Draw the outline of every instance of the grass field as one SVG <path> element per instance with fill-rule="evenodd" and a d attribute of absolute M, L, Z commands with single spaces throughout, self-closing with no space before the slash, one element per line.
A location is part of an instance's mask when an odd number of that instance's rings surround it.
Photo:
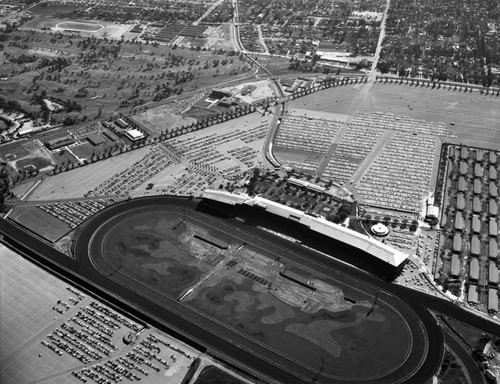
<path fill-rule="evenodd" d="M 36 29 L 27 31 L 21 30 L 9 34 L 9 40 L 22 40 L 22 44 L 6 44 L 4 51 L 9 55 L 0 60 L 3 72 L 9 77 L 0 84 L 0 93 L 19 102 L 22 109 L 36 116 L 43 111 L 39 96 L 43 89 L 46 97 L 66 107 L 52 116 L 53 122 L 62 122 L 68 117 L 72 117 L 72 123 L 91 120 L 100 117 L 136 111 L 145 104 L 217 84 L 234 79 L 236 74 L 244 75 L 249 66 L 236 57 L 207 51 L 200 51 L 127 41 L 118 43 L 111 39 L 114 34 L 122 35 L 126 29 L 132 28 L 133 24 L 119 25 L 98 20 L 95 25 L 100 24 L 105 27 L 89 37 L 74 33 L 48 33 L 39 29 L 52 28 L 66 20 L 48 18 L 31 20 L 23 27 Z"/>
<path fill-rule="evenodd" d="M 71 229 L 67 224 L 62 221 L 38 208 L 37 206 L 16 206 L 9 217 L 24 227 L 51 242 L 55 242 L 70 231 Z"/>
<path fill-rule="evenodd" d="M 58 29 L 74 31 L 92 32 L 96 32 L 104 28 L 104 26 L 100 24 L 83 22 L 78 22 L 74 21 L 72 22 L 62 22 L 57 24 L 56 27 Z"/>
<path fill-rule="evenodd" d="M 445 88 L 435 89 L 424 87 L 418 87 L 406 85 L 384 84 L 377 83 L 370 93 L 363 108 L 369 111 L 390 112 L 425 120 L 446 123 L 452 131 L 470 145 L 480 144 L 482 146 L 498 148 L 500 144 L 500 134 L 498 130 L 500 118 L 500 97 L 491 95 L 483 96 L 476 89 L 472 93 Z"/>
<path fill-rule="evenodd" d="M 335 120 L 345 121 L 349 118 L 349 114 L 359 90 L 359 86 L 354 85 L 345 85 L 343 86 L 333 87 L 328 89 L 312 93 L 306 96 L 294 100 L 289 103 L 288 109 L 292 114 L 299 115 L 305 115 L 313 117 L 324 117 L 328 119 Z"/>

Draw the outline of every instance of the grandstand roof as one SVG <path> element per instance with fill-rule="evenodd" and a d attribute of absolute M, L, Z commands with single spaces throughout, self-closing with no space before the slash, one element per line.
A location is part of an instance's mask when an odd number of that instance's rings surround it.
<path fill-rule="evenodd" d="M 241 194 L 233 194 L 225 191 L 207 190 L 202 194 L 202 198 L 206 198 L 227 203 L 231 205 L 242 204 L 264 208 L 267 212 L 292 220 L 299 222 L 311 230 L 329 237 L 343 242 L 362 250 L 395 267 L 399 266 L 407 259 L 408 255 L 366 235 L 360 233 L 331 222 L 321 217 L 315 217 L 308 215 L 301 211 L 258 196 L 252 197 Z"/>

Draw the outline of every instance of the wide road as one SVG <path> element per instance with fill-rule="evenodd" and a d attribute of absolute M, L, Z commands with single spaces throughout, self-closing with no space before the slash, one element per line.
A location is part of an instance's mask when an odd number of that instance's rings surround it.
<path fill-rule="evenodd" d="M 174 301 L 171 308 L 166 309 L 162 304 L 165 297 L 147 301 L 138 293 L 112 280 L 108 276 L 98 273 L 87 257 L 79 257 L 74 260 L 62 254 L 43 242 L 31 236 L 24 230 L 4 220 L 0 220 L 0 233 L 13 244 L 19 244 L 36 259 L 45 264 L 50 263 L 52 268 L 69 276 L 75 275 L 77 282 L 86 286 L 117 303 L 124 302 L 134 315 L 140 315 L 142 310 L 147 311 L 147 320 L 158 326 L 176 331 L 201 345 L 208 346 L 232 362 L 242 364 L 264 373 L 277 381 L 287 383 L 302 383 L 308 381 L 317 373 L 304 371 L 304 377 L 298 377 L 285 368 L 287 363 L 286 358 L 277 358 L 272 364 L 265 357 L 265 350 L 252 345 L 252 351 L 245 350 L 246 343 L 237 335 L 232 334 L 230 339 L 223 339 L 203 327 L 205 323 L 200 316 L 193 316 L 193 311 Z M 406 383 L 422 383 L 432 376 L 439 366 L 443 352 L 443 333 L 425 307 L 429 307 L 436 311 L 482 329 L 493 334 L 500 335 L 500 326 L 484 320 L 450 303 L 407 288 L 387 283 L 374 276 L 300 246 L 233 219 L 225 219 L 225 223 L 247 234 L 255 237 L 256 241 L 262 241 L 292 252 L 287 252 L 286 256 L 326 274 L 332 270 L 343 273 L 348 278 L 359 279 L 377 289 L 382 289 L 402 299 L 416 311 L 425 325 L 430 343 L 428 355 L 420 368 Z M 82 232 L 80 239 L 84 242 L 90 240 L 97 223 L 110 219 L 126 205 L 112 207 L 97 215 Z M 168 198 L 170 202 L 190 210 L 196 209 L 197 201 L 178 198 Z M 145 205 L 157 200 L 166 200 L 167 198 L 148 198 L 125 203 L 127 205 Z M 219 323 L 214 329 L 220 331 L 225 327 Z M 330 380 L 329 383 L 343 382 Z M 381 383 L 391 382 L 383 379 Z"/>

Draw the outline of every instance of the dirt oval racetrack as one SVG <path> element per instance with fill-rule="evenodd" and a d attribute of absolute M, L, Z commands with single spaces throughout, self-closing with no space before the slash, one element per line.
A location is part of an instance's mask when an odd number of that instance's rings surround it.
<path fill-rule="evenodd" d="M 196 210 L 199 201 L 180 198 L 160 197 L 132 200 L 107 208 L 90 220 L 80 232 L 74 244 L 74 252 L 79 271 L 104 290 L 120 297 L 126 305 L 142 311 L 163 324 L 239 366 L 280 382 L 289 383 L 304 383 L 313 381 L 319 383 L 419 383 L 431 378 L 442 357 L 443 335 L 432 316 L 423 308 L 411 308 L 391 293 L 373 284 L 373 279 L 369 284 L 351 276 L 348 267 L 329 258 L 291 243 L 284 242 L 265 232 L 230 219 L 212 216 Z M 326 308 L 315 309 L 280 298 L 279 288 L 271 288 L 283 279 L 272 280 L 268 275 L 256 276 L 253 263 L 277 258 L 283 266 L 305 276 L 311 276 L 333 292 L 341 292 L 350 302 L 337 302 Z M 215 251 L 203 241 L 193 240 L 201 237 L 209 238 L 212 243 L 228 245 L 228 251 Z M 253 257 L 234 256 L 241 243 Z M 263 288 L 260 279 L 272 284 Z M 317 290 L 308 296 L 311 303 Z M 215 255 L 207 258 L 207 248 Z M 298 296 L 303 287 L 297 287 Z"/>

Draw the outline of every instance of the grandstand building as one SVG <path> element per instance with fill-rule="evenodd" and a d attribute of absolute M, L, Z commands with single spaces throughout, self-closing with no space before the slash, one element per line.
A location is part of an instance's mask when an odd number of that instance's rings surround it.
<path fill-rule="evenodd" d="M 328 221 L 322 217 L 312 216 L 301 211 L 258 196 L 251 197 L 243 194 L 233 194 L 225 191 L 215 190 L 207 190 L 203 193 L 202 198 L 234 206 L 238 205 L 255 207 L 262 209 L 271 214 L 297 223 L 316 233 L 320 234 L 349 245 L 362 251 L 395 268 L 399 268 L 406 260 L 408 255 L 368 236 L 354 231 L 337 224 Z"/>

